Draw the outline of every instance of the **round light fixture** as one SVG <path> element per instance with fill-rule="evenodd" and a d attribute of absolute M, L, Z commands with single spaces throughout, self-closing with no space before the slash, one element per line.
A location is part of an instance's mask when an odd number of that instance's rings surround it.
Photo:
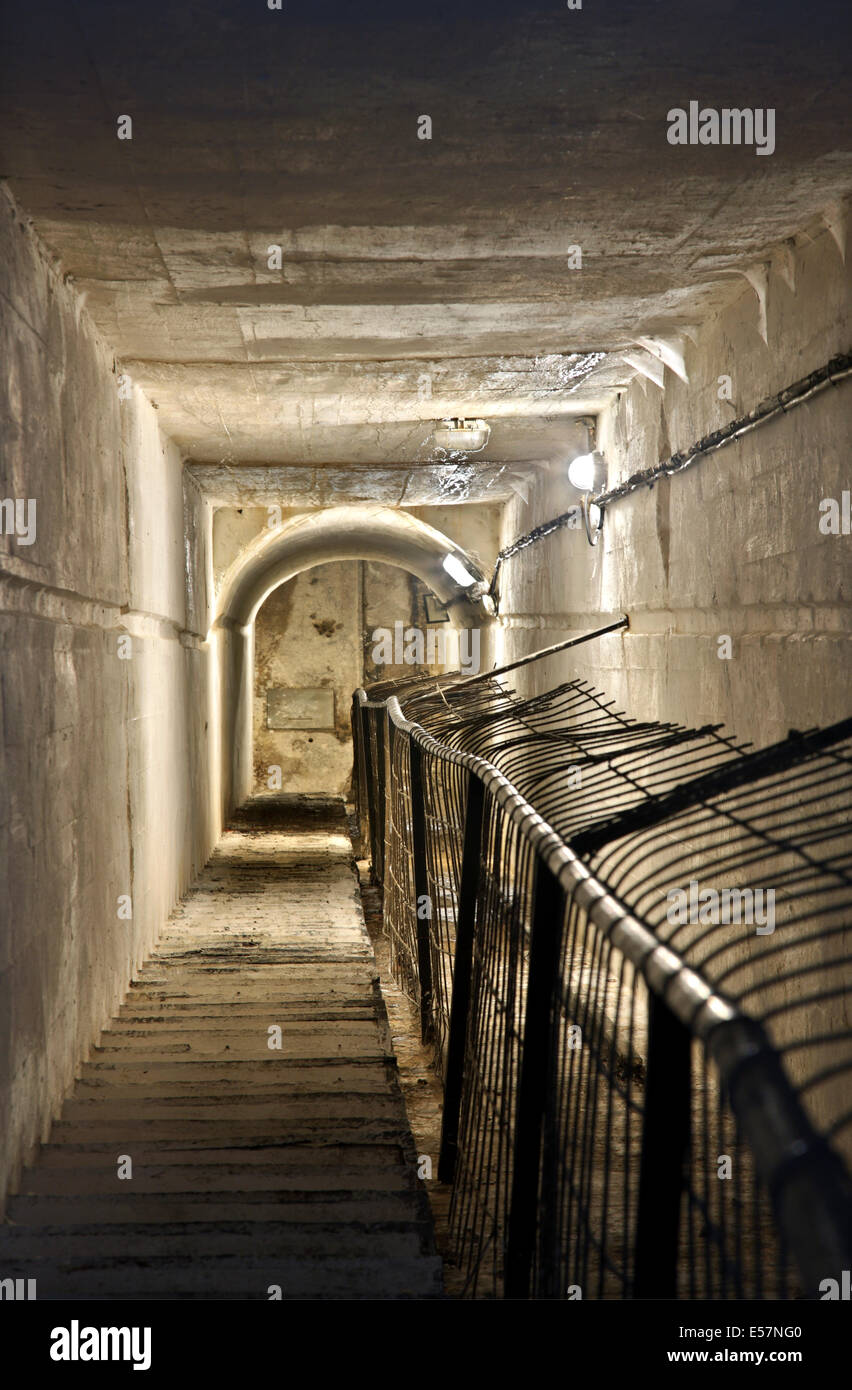
<path fill-rule="evenodd" d="M 602 454 L 598 452 L 592 452 L 575 457 L 571 462 L 568 469 L 568 479 L 573 486 L 583 493 L 596 491 L 604 484 L 606 473 L 605 462 Z"/>
<path fill-rule="evenodd" d="M 435 444 L 451 453 L 471 453 L 481 451 L 486 445 L 490 436 L 490 426 L 482 419 L 447 418 L 440 421 L 433 433 Z"/>

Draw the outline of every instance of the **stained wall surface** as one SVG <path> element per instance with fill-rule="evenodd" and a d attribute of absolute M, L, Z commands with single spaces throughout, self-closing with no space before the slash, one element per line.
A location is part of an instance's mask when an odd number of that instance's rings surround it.
<path fill-rule="evenodd" d="M 350 716 L 352 692 L 363 684 L 449 669 L 452 664 L 426 660 L 415 666 L 406 660 L 406 637 L 413 629 L 423 634 L 424 655 L 429 657 L 429 631 L 446 634 L 451 628 L 440 605 L 428 609 L 428 592 L 423 582 L 399 567 L 367 560 L 337 562 L 315 566 L 274 590 L 259 611 L 255 622 L 253 724 L 254 774 L 257 792 L 280 786 L 289 792 L 332 792 L 349 796 L 353 762 Z M 333 696 L 333 719 L 326 727 L 296 729 L 269 726 L 269 691 L 326 690 Z M 442 649 L 436 636 L 434 652 L 439 657 Z M 409 654 L 417 649 L 409 643 Z"/>
<path fill-rule="evenodd" d="M 284 791 L 347 793 L 352 770 L 350 703 L 352 691 L 362 682 L 360 561 L 344 561 L 315 567 L 275 589 L 259 611 L 255 626 L 254 767 L 258 790 L 275 785 L 275 768 L 279 768 Z M 299 729 L 270 727 L 268 720 L 268 695 L 273 690 L 307 690 L 330 691 L 333 707 L 330 721 L 323 720 L 323 726 Z"/>

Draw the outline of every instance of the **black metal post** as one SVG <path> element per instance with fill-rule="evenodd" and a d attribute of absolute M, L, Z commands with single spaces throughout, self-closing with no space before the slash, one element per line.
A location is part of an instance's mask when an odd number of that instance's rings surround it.
<path fill-rule="evenodd" d="M 525 1021 L 518 1094 L 511 1198 L 508 1221 L 505 1273 L 505 1297 L 525 1299 L 530 1297 L 532 1266 L 535 1250 L 543 1117 L 545 1108 L 552 1028 L 551 1013 L 554 982 L 557 977 L 565 902 L 563 892 L 550 871 L 540 859 L 536 866 Z"/>
<path fill-rule="evenodd" d="M 463 1084 L 467 1027 L 471 995 L 473 948 L 482 847 L 484 787 L 477 775 L 469 772 L 468 777 L 462 860 L 456 918 L 456 934 L 447 1056 L 445 1072 L 444 1102 L 438 1174 L 440 1182 L 451 1183 L 454 1179 L 458 1150 L 458 1137 Z"/>
<path fill-rule="evenodd" d="M 386 800 L 388 792 L 385 751 L 385 733 L 386 709 L 376 710 L 375 726 L 376 758 L 374 768 L 374 801 L 376 829 L 374 855 L 374 877 L 379 884 L 384 885 L 385 832 L 386 828 Z"/>
<path fill-rule="evenodd" d="M 370 709 L 366 703 L 361 708 L 361 736 L 364 752 L 364 774 L 367 809 L 371 876 L 374 882 L 378 882 L 376 848 L 377 818 L 375 781 L 370 734 Z"/>
<path fill-rule="evenodd" d="M 351 708 L 351 721 L 353 745 L 353 788 L 355 796 L 357 827 L 356 855 L 359 859 L 364 857 L 368 846 L 368 819 L 366 803 L 366 787 L 365 758 L 363 742 L 363 722 L 361 714 L 361 703 L 356 692 L 353 696 Z"/>
<path fill-rule="evenodd" d="M 424 1043 L 431 1039 L 432 1029 L 431 902 L 429 894 L 426 853 L 426 821 L 421 749 L 413 737 L 409 736 L 411 813 L 412 825 L 412 856 L 414 876 L 414 898 L 413 910 L 415 915 L 420 1002 L 421 1038 Z"/>
<path fill-rule="evenodd" d="M 691 1041 L 688 1030 L 657 995 L 649 995 L 647 1078 L 645 1090 L 643 1139 L 640 1167 L 633 1297 L 638 1298 L 673 1299 L 677 1297 L 678 1244 L 684 1180 L 684 1167 L 690 1143 Z"/>

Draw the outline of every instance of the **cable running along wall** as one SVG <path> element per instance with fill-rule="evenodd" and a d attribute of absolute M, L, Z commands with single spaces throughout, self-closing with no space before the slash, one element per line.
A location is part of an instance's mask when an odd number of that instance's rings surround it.
<path fill-rule="evenodd" d="M 852 376 L 852 352 L 836 356 L 823 366 L 776 394 L 761 401 L 752 411 L 703 437 L 685 451 L 676 453 L 653 467 L 637 471 L 619 484 L 596 495 L 593 500 L 602 510 L 643 487 L 651 487 L 662 478 L 672 476 L 687 469 L 703 458 L 811 399 L 829 386 L 836 386 Z M 502 549 L 498 554 L 489 589 L 490 597 L 498 603 L 498 579 L 504 561 L 531 545 L 536 544 L 557 530 L 576 525 L 578 505 L 537 526 Z"/>
<path fill-rule="evenodd" d="M 424 1039 L 430 1040 L 445 1094 L 439 1177 L 452 1185 L 450 1217 L 453 1251 L 466 1296 L 572 1298 L 811 1298 L 852 1264 L 850 1183 L 852 1039 L 846 1013 L 850 958 L 852 720 L 751 753 L 714 726 L 696 730 L 630 719 L 582 680 L 525 701 L 494 675 L 483 681 L 410 679 L 357 692 L 353 705 L 359 813 L 383 903 L 395 974 L 419 1005 Z"/>

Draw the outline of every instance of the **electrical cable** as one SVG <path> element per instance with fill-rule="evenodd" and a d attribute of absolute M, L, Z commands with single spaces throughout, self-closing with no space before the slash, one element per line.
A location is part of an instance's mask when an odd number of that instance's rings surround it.
<path fill-rule="evenodd" d="M 643 487 L 652 488 L 657 480 L 682 472 L 700 459 L 749 433 L 777 416 L 803 403 L 830 385 L 835 385 L 852 375 L 852 353 L 838 354 L 823 366 L 778 393 L 763 400 L 750 413 L 703 437 L 685 452 L 677 452 L 654 467 L 637 471 L 623 482 L 591 499 L 602 510 Z M 579 502 L 562 514 L 537 526 L 502 549 L 498 554 L 488 593 L 497 606 L 496 585 L 503 562 L 528 546 L 536 543 L 557 530 L 570 526 L 576 527 L 580 509 Z"/>

